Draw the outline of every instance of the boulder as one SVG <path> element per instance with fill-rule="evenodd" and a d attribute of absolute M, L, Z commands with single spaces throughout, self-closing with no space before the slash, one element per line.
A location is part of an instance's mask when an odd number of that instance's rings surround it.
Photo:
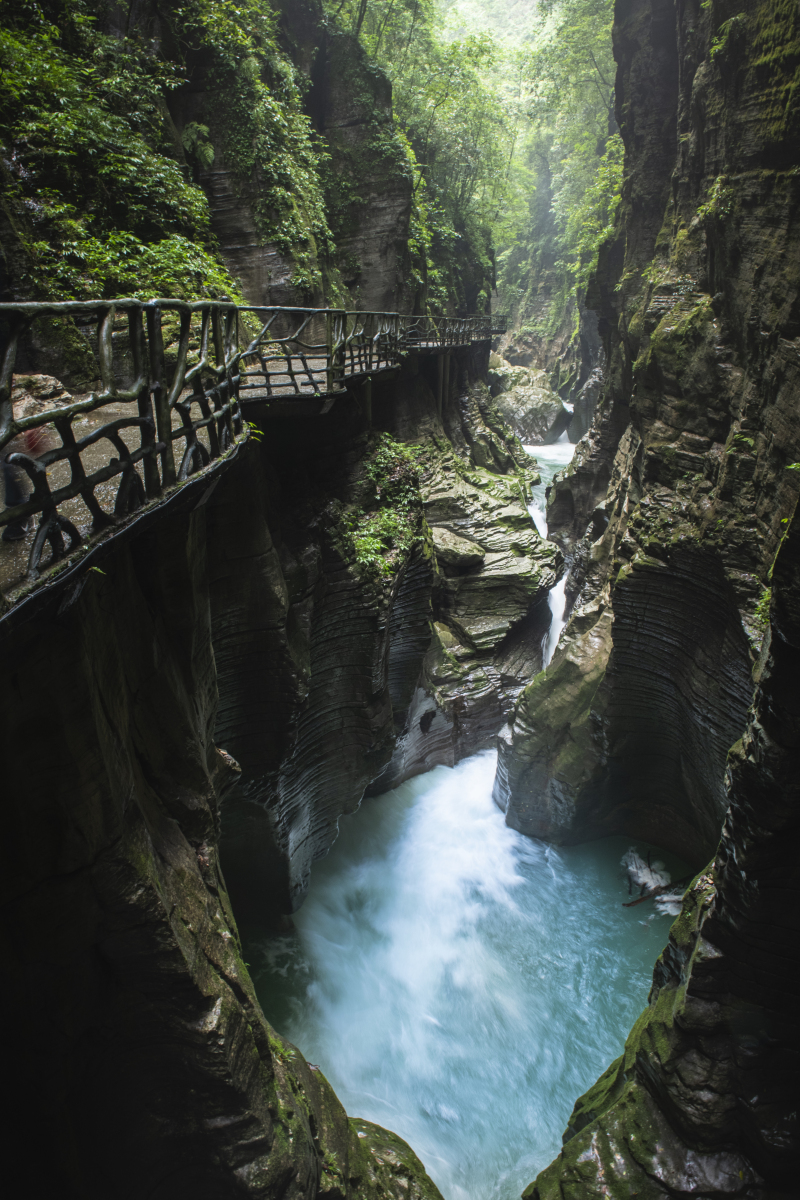
<path fill-rule="evenodd" d="M 438 564 L 444 568 L 457 572 L 461 572 L 482 566 L 485 559 L 485 550 L 475 542 L 455 534 L 443 527 L 435 526 L 431 530 Z"/>

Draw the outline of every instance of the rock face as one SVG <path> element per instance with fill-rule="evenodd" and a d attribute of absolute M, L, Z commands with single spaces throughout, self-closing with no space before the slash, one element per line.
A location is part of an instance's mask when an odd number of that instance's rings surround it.
<path fill-rule="evenodd" d="M 623 830 L 674 848 L 697 867 L 717 853 L 689 891 L 655 975 L 649 1004 L 619 1059 L 575 1106 L 561 1155 L 525 1192 L 532 1197 L 737 1195 L 750 1197 L 794 1194 L 797 1150 L 787 1072 L 796 1070 L 794 949 L 799 910 L 785 889 L 794 872 L 798 763 L 797 654 L 798 528 L 792 518 L 800 488 L 798 423 L 798 310 L 796 149 L 799 115 L 793 84 L 800 44 L 796 5 L 745 3 L 734 9 L 634 2 L 616 9 L 617 114 L 627 149 L 619 239 L 605 247 L 591 292 L 610 366 L 596 418 L 569 471 L 551 488 L 547 519 L 570 556 L 576 607 L 554 662 L 521 696 L 502 746 L 496 793 L 512 824 L 560 841 Z"/>
<path fill-rule="evenodd" d="M 250 413 L 263 427 L 209 480 L 192 477 L 158 517 L 149 511 L 102 547 L 98 574 L 74 564 L 2 619 L 8 675 L 2 718 L 10 824 L 3 917 L 14 989 L 6 997 L 17 1039 L 7 1075 L 20 1104 L 19 1155 L 29 1163 L 32 1130 L 49 1148 L 36 1177 L 59 1195 L 102 1196 L 121 1161 L 133 1163 L 113 1188 L 122 1197 L 167 1196 L 437 1200 L 439 1194 L 408 1147 L 392 1134 L 347 1117 L 324 1079 L 270 1029 L 254 997 L 220 863 L 224 862 L 238 916 L 289 913 L 302 901 L 311 864 L 331 846 L 340 816 L 357 808 L 363 794 L 489 744 L 525 679 L 540 666 L 546 592 L 557 577 L 558 551 L 540 539 L 526 510 L 531 464 L 479 381 L 486 359 L 467 351 L 453 354 L 439 408 L 435 360 L 412 361 L 401 378 L 373 388 L 374 429 L 355 395 L 339 398 L 328 415 L 307 421 Z M 40 750 L 35 772 L 17 752 L 35 719 Z M 417 441 L 407 451 L 387 433 Z"/>
<path fill-rule="evenodd" d="M 356 810 L 366 788 L 376 795 L 413 774 L 490 745 L 527 678 L 541 667 L 541 641 L 550 620 L 546 599 L 561 560 L 555 547 L 541 540 L 526 509 L 530 462 L 477 378 L 486 365 L 467 351 L 453 354 L 441 417 L 431 383 L 438 379 L 435 359 L 412 361 L 396 381 L 374 381 L 372 392 L 373 433 L 366 433 L 363 412 L 354 397 L 339 399 L 328 416 L 305 421 L 264 416 L 260 458 L 222 482 L 209 513 L 212 569 L 211 597 L 220 697 L 216 734 L 242 765 L 242 782 L 226 806 L 222 845 L 237 915 L 293 912 L 303 900 L 312 862 L 327 852 L 336 835 L 340 815 Z M 362 491 L 380 429 L 411 445 L 419 477 L 419 524 L 413 539 L 377 581 L 354 556 L 348 521 L 360 528 L 373 510 L 364 508 Z"/>
<path fill-rule="evenodd" d="M 722 774 L 726 749 L 740 734 L 752 693 L 750 674 L 763 632 L 769 568 L 800 487 L 798 473 L 785 468 L 800 456 L 797 420 L 797 278 L 786 266 L 797 251 L 795 176 L 784 169 L 799 123 L 791 106 L 779 126 L 771 123 L 769 97 L 780 91 L 796 32 L 793 8 L 773 17 L 753 3 L 722 29 L 709 7 L 694 18 L 671 7 L 632 4 L 617 13 L 618 115 L 627 153 L 621 214 L 626 240 L 606 247 L 592 291 L 606 343 L 608 381 L 594 423 L 569 470 L 550 490 L 547 520 L 574 562 L 568 591 L 577 597 L 577 609 L 545 680 L 535 680 L 521 697 L 502 750 L 496 793 L 512 824 L 536 835 L 571 841 L 624 829 L 673 847 L 699 866 L 712 852 L 723 815 Z"/>
<path fill-rule="evenodd" d="M 523 443 L 542 444 L 556 441 L 570 423 L 571 415 L 564 406 L 559 396 L 550 388 L 544 371 L 529 367 L 513 366 L 505 360 L 496 355 L 491 355 L 489 381 L 492 394 L 496 396 L 498 410 Z"/>
<path fill-rule="evenodd" d="M 8 856 L 4 864 L 5 1018 L 16 1031 L 6 1053 L 6 1079 L 17 1100 L 6 1121 L 8 1171 L 36 1190 L 71 1197 L 259 1197 L 441 1200 L 406 1144 L 379 1128 L 350 1121 L 324 1078 L 270 1028 L 259 1008 L 242 954 L 219 859 L 220 804 L 238 783 L 242 768 L 213 742 L 219 662 L 221 642 L 212 643 L 213 629 L 234 626 L 236 595 L 221 588 L 208 481 L 201 478 L 181 488 L 156 522 L 147 515 L 105 548 L 101 569 L 57 580 L 2 622 L 5 681 L 1 703 Z M 262 571 L 253 572 L 252 589 L 263 605 L 267 625 L 278 601 L 268 588 L 270 548 L 262 529 Z M 252 443 L 227 463 L 230 478 L 256 457 Z M 231 523 L 230 561 L 249 550 Z M 29 744 L 31 724 L 36 725 L 35 764 L 18 747 Z"/>
<path fill-rule="evenodd" d="M 246 299 L 253 305 L 299 305 L 324 302 L 323 296 L 346 289 L 336 302 L 355 308 L 380 311 L 412 311 L 414 296 L 408 278 L 412 178 L 405 151 L 393 123 L 391 85 L 385 75 L 370 62 L 358 40 L 326 23 L 321 7 L 315 0 L 280 4 L 281 28 L 286 49 L 308 80 L 306 108 L 330 156 L 327 204 L 335 248 L 329 261 L 323 247 L 305 247 L 310 270 L 297 271 L 297 249 L 270 243 L 258 234 L 256 213 L 260 200 L 258 177 L 245 188 L 226 159 L 226 141 L 219 139 L 214 164 L 202 173 L 202 182 L 209 199 L 213 231 L 231 275 L 239 279 Z M 180 125 L 213 109 L 213 94 L 195 89 L 182 106 Z"/>
<path fill-rule="evenodd" d="M 393 701 L 402 708 L 402 688 L 390 686 L 390 661 L 394 677 L 402 669 L 391 648 L 405 636 L 400 652 L 416 654 L 415 675 L 428 639 L 432 567 L 422 530 L 390 572 L 377 578 L 360 568 L 346 535 L 347 513 L 358 519 L 358 489 L 369 444 L 360 411 L 354 400 L 341 399 L 327 418 L 265 421 L 259 459 L 227 481 L 212 512 L 212 608 L 220 690 L 217 736 L 225 739 L 243 766 L 242 784 L 226 810 L 222 849 L 232 878 L 237 912 L 292 912 L 303 900 L 312 861 L 327 851 L 335 838 L 340 814 L 356 810 L 364 790 L 391 757 L 393 745 Z"/>
<path fill-rule="evenodd" d="M 432 617 L 422 669 L 417 671 L 405 721 L 394 722 L 398 740 L 390 763 L 368 790 L 374 795 L 438 764 L 452 765 L 468 754 L 491 745 L 525 682 L 542 667 L 542 641 L 551 620 L 546 598 L 562 567 L 557 549 L 540 537 L 527 510 L 530 483 L 536 480 L 529 460 L 480 379 L 486 364 L 466 355 L 454 360 L 450 387 L 440 416 L 430 388 L 436 382 L 432 364 L 422 361 L 373 409 L 374 419 L 403 439 L 414 440 L 420 466 L 425 518 L 432 535 Z"/>
<path fill-rule="evenodd" d="M 350 297 L 349 306 L 374 311 L 413 312 L 414 292 L 410 279 L 408 242 L 413 180 L 407 156 L 393 123 L 391 83 L 383 73 L 368 60 L 361 46 L 350 34 L 325 32 L 312 72 L 313 88 L 308 101 L 331 153 L 335 196 L 331 205 L 339 268 Z"/>
<path fill-rule="evenodd" d="M 688 889 L 665 951 L 657 963 L 648 1007 L 632 1031 L 623 1054 L 576 1104 L 565 1135 L 565 1149 L 525 1192 L 524 1197 L 559 1200 L 566 1196 L 697 1196 L 786 1197 L 795 1194 L 798 1146 L 795 1107 L 799 1049 L 796 1018 L 798 1000 L 797 973 L 787 970 L 787 954 L 794 956 L 800 926 L 800 910 L 796 896 L 796 847 L 800 806 L 800 698 L 796 684 L 800 661 L 800 522 L 795 518 L 774 566 L 771 624 L 758 672 L 754 707 L 744 736 L 731 750 L 725 794 L 729 805 L 715 859 Z"/>

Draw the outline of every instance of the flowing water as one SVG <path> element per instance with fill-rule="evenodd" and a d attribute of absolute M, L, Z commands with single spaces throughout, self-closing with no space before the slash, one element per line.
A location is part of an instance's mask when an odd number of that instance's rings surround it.
<path fill-rule="evenodd" d="M 628 1030 L 646 1002 L 654 960 L 665 942 L 671 919 L 647 903 L 625 909 L 630 890 L 620 860 L 631 844 L 621 837 L 558 850 L 508 829 L 491 796 L 496 754 L 485 751 L 451 769 L 440 767 L 379 798 L 365 801 L 356 815 L 342 819 L 340 836 L 329 856 L 314 866 L 308 899 L 295 918 L 295 935 L 271 938 L 249 931 L 248 954 L 260 999 L 270 1021 L 324 1071 L 349 1113 L 389 1127 L 410 1142 L 448 1200 L 517 1200 L 523 1187 L 556 1155 L 574 1101 L 621 1051 Z M 685 873 L 684 865 L 662 854 L 674 879 Z"/>
<path fill-rule="evenodd" d="M 548 445 L 525 445 L 524 449 L 536 459 L 541 477 L 541 483 L 532 489 L 532 501 L 527 509 L 542 538 L 547 538 L 546 503 L 546 491 L 556 473 L 570 463 L 576 446 L 568 442 L 566 431 L 558 442 Z M 559 638 L 566 624 L 566 588 L 567 578 L 566 572 L 550 591 L 548 601 L 551 614 L 551 623 L 542 645 L 544 667 L 548 666 L 555 652 Z"/>
<path fill-rule="evenodd" d="M 568 465 L 577 447 L 568 440 L 565 432 L 558 442 L 548 445 L 526 445 L 522 448 L 536 459 L 541 477 L 541 483 L 532 488 L 533 499 L 528 509 L 536 527 L 542 537 L 547 537 L 546 508 L 546 489 L 552 482 L 554 475 Z"/>

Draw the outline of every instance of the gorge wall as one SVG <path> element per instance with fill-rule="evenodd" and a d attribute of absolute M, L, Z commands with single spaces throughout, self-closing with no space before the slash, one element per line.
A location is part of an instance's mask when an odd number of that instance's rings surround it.
<path fill-rule="evenodd" d="M 797 1038 L 787 1018 L 794 1005 L 795 978 L 786 955 L 797 924 L 797 902 L 785 890 L 795 871 L 791 849 L 797 804 L 796 698 L 789 693 L 797 650 L 794 617 L 797 557 L 799 363 L 797 137 L 798 14 L 795 4 L 630 3 L 616 5 L 617 116 L 627 151 L 617 239 L 604 247 L 589 298 L 598 311 L 609 371 L 594 424 L 565 475 L 555 481 L 548 499 L 548 525 L 569 556 L 572 616 L 552 665 L 522 693 L 502 744 L 495 792 L 510 825 L 564 843 L 621 831 L 673 848 L 697 868 L 713 861 L 691 886 L 655 975 L 649 1004 L 619 1060 L 575 1106 L 561 1155 L 524 1193 L 533 1197 L 722 1195 L 787 1196 L 794 1193 L 796 1144 L 788 1075 L 797 1060 Z"/>
<path fill-rule="evenodd" d="M 218 695 L 213 625 L 235 621 L 235 604 L 226 608 L 220 595 L 213 494 L 220 480 L 201 475 L 177 491 L 166 512 L 145 515 L 85 563 L 43 588 L 2 622 L 4 794 L 8 833 L 4 880 L 4 1018 L 11 1035 L 5 1075 L 16 1099 L 6 1124 L 6 1161 L 26 1190 L 70 1196 L 259 1197 L 414 1197 L 437 1200 L 439 1194 L 406 1144 L 368 1123 L 350 1121 L 324 1078 L 269 1027 L 254 996 L 219 861 L 220 807 L 243 771 L 213 740 Z M 254 477 L 258 456 L 247 442 L 224 464 L 230 476 Z"/>
<path fill-rule="evenodd" d="M 70 562 L 5 611 L 0 626 L 6 671 L 1 722 L 9 832 L 2 918 L 6 948 L 4 1014 L 14 1034 L 6 1075 L 19 1103 L 9 1125 L 9 1168 L 64 1196 L 257 1196 L 437 1199 L 438 1193 L 410 1149 L 391 1133 L 347 1116 L 323 1077 L 269 1027 L 256 1001 L 234 919 L 272 915 L 276 927 L 302 900 L 312 862 L 331 847 L 341 814 L 355 810 L 364 794 L 488 744 L 526 679 L 540 667 L 546 593 L 557 575 L 558 555 L 532 528 L 525 505 L 531 467 L 481 384 L 488 350 L 452 353 L 440 394 L 436 358 L 411 360 L 396 380 L 339 398 L 326 416 L 307 418 L 250 413 L 255 429 L 236 449 L 83 557 Z M 412 454 L 389 431 L 417 438 Z"/>
<path fill-rule="evenodd" d="M 555 577 L 556 554 L 531 532 L 526 509 L 528 462 L 480 383 L 486 362 L 453 353 L 444 372 L 417 362 L 384 395 L 375 387 L 373 430 L 368 395 L 350 394 L 317 421 L 252 417 L 264 429 L 105 544 L 48 574 L 34 594 L 3 610 L 2 739 L 9 834 L 2 914 L 8 1085 L 17 1100 L 6 1127 L 6 1169 L 30 1190 L 77 1197 L 276 1197 L 438 1200 L 439 1194 L 410 1148 L 388 1131 L 348 1117 L 323 1077 L 269 1027 L 255 999 L 220 863 L 220 837 L 241 914 L 254 902 L 279 921 L 301 901 L 311 862 L 329 848 L 339 821 L 390 761 L 412 704 L 428 697 L 420 666 L 430 646 L 431 595 L 440 586 L 465 630 L 451 640 L 469 666 L 442 652 L 456 677 L 475 677 L 475 702 L 449 697 L 458 714 L 433 731 L 432 761 L 451 761 L 471 748 L 462 726 L 471 713 L 484 745 L 538 652 L 511 642 Z M 77 25 L 70 5 L 4 16 L 2 50 L 23 83 L 11 111 L 3 107 L 0 289 L 4 300 L 152 292 L 194 296 L 240 288 L 253 304 L 328 301 L 409 310 L 416 299 L 409 281 L 410 172 L 391 114 L 391 89 L 351 37 L 324 23 L 318 3 L 275 5 L 277 24 L 252 4 L 224 12 L 212 27 L 192 8 L 93 5 Z M 413 460 L 385 431 L 414 420 L 393 411 L 396 403 L 437 410 L 426 441 L 426 470 L 433 476 L 448 456 L 460 467 L 465 500 L 479 525 L 515 530 L 515 550 L 452 536 L 440 569 Z M 89 387 L 98 373 L 91 348 L 71 322 L 56 320 L 22 347 L 17 369 L 56 374 L 49 392 Z M 491 630 L 474 576 L 501 583 L 505 572 L 518 587 Z M 152 84 L 154 61 L 186 73 L 180 88 Z M 426 744 L 393 768 L 395 778 L 424 767 Z M 33 116 L 47 135 L 39 146 L 14 119 Z M 39 88 L 26 91 L 22 54 L 41 72 Z M 326 143 L 330 169 L 314 156 L 311 130 Z M 136 180 L 124 174 L 114 154 L 141 164 Z M 417 739 L 425 740 L 431 718 L 417 714 Z M 54 46 L 47 20 L 60 25 L 62 42 Z"/>
<path fill-rule="evenodd" d="M 338 816 L 356 808 L 366 787 L 378 793 L 423 770 L 488 746 L 526 680 L 541 666 L 541 639 L 549 621 L 546 597 L 560 566 L 557 551 L 536 534 L 526 508 L 531 463 L 503 422 L 479 376 L 485 372 L 485 352 L 452 354 L 440 412 L 436 358 L 411 360 L 394 382 L 372 382 L 369 430 L 362 396 L 337 401 L 329 416 L 310 420 L 264 418 L 258 479 L 234 472 L 221 485 L 209 514 L 217 541 L 211 594 L 220 689 L 219 736 L 243 767 L 242 783 L 226 806 L 222 850 L 236 884 L 236 912 L 290 913 L 302 902 L 312 861 L 327 851 L 336 835 Z M 375 546 L 353 541 L 362 528 L 391 529 L 397 515 L 412 522 L 404 536 L 395 530 Z M 411 442 L 416 472 L 398 449 Z"/>
<path fill-rule="evenodd" d="M 327 415 L 301 421 L 254 411 L 255 432 L 215 476 L 191 480 L 156 523 L 142 517 L 81 571 L 64 572 L 0 622 L 6 675 L 1 719 L 8 818 L 3 916 L 10 1092 L 15 1098 L 8 1169 L 38 1188 L 68 1196 L 426 1198 L 439 1194 L 408 1147 L 385 1131 L 347 1117 L 321 1074 L 270 1029 L 255 999 L 234 918 L 270 911 L 278 928 L 302 901 L 312 863 L 330 847 L 340 815 L 405 778 L 490 745 L 504 721 L 496 794 L 510 824 L 533 836 L 569 842 L 621 831 L 672 848 L 700 869 L 657 970 L 650 1004 L 620 1059 L 575 1107 L 562 1156 L 531 1185 L 530 1196 L 791 1195 L 794 1146 L 788 1124 L 796 1049 L 791 1030 L 797 768 L 798 542 L 798 368 L 796 7 L 788 3 L 619 0 L 616 25 L 617 115 L 628 153 L 618 239 L 605 247 L 590 295 L 609 368 L 597 415 L 569 473 L 552 487 L 548 517 L 561 549 L 538 538 L 526 510 L 531 468 L 485 380 L 487 351 L 411 358 L 396 378 L 342 397 Z M 188 84 L 168 99 L 175 160 L 202 185 L 223 258 L 253 302 L 337 299 L 409 307 L 410 178 L 393 131 L 386 81 L 310 1 L 279 6 L 281 51 L 308 83 L 297 105 L 327 144 L 334 166 L 327 211 L 336 245 L 266 238 L 257 207 L 262 178 L 235 171 L 235 146 L 209 116 L 208 47 L 192 50 Z M 3 210 L 3 296 L 38 295 L 21 171 L 15 158 Z M 572 617 L 551 667 L 541 672 L 548 592 L 568 559 Z M 181 149 L 186 128 L 210 119 L 214 164 Z M 146 6 L 123 25 L 170 42 L 172 25 Z M 51 346 L 51 369 L 69 382 L 61 343 Z"/>
<path fill-rule="evenodd" d="M 565 477 L 555 481 L 547 504 L 550 531 L 569 551 L 574 612 L 551 669 L 523 694 L 502 749 L 497 795 L 512 824 L 533 835 L 567 840 L 624 829 L 683 852 L 699 867 L 712 853 L 725 809 L 722 782 L 726 749 L 740 736 L 752 695 L 751 671 L 763 636 L 770 565 L 800 489 L 797 423 L 797 278 L 796 172 L 792 166 L 797 117 L 790 85 L 795 68 L 794 11 L 751 6 L 736 16 L 719 6 L 624 6 L 616 12 L 617 113 L 627 152 L 618 240 L 606 246 L 593 288 L 608 358 L 607 382 L 596 419 Z"/>

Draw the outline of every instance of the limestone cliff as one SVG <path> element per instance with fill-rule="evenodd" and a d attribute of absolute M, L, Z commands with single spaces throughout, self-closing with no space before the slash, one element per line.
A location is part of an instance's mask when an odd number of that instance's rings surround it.
<path fill-rule="evenodd" d="M 119 1196 L 170 1195 L 436 1200 L 439 1195 L 410 1149 L 388 1132 L 348 1119 L 322 1076 L 271 1030 L 254 998 L 225 879 L 239 917 L 280 918 L 301 903 L 312 862 L 329 850 L 341 815 L 356 809 L 367 786 L 377 791 L 438 762 L 451 762 L 490 741 L 525 678 L 540 665 L 543 600 L 556 575 L 558 552 L 539 538 L 525 509 L 531 466 L 482 385 L 487 350 L 453 353 L 437 401 L 437 359 L 411 359 L 399 378 L 366 394 L 341 395 L 327 414 L 310 419 L 250 412 L 256 431 L 233 452 L 84 555 L 70 559 L 6 611 L 0 624 L 7 678 L 0 719 L 10 822 L 3 921 L 7 950 L 6 1018 L 17 1032 L 7 1078 L 21 1101 L 14 1136 L 17 1158 L 29 1160 L 34 1137 L 48 1146 L 36 1169 L 42 1185 L 67 1196 L 104 1196 L 110 1178 Z M 35 727 L 36 769 L 19 751 Z"/>
<path fill-rule="evenodd" d="M 338 399 L 328 415 L 310 420 L 251 414 L 264 431 L 259 458 L 221 483 L 210 509 L 214 642 L 221 698 L 216 734 L 243 766 L 242 781 L 224 810 L 223 847 L 238 915 L 293 912 L 305 896 L 312 861 L 326 853 L 336 836 L 339 816 L 356 809 L 366 788 L 374 795 L 438 763 L 450 764 L 491 743 L 525 681 L 541 666 L 541 642 L 549 620 L 546 597 L 561 564 L 557 549 L 540 538 L 526 509 L 531 463 L 500 416 L 479 376 L 485 372 L 485 352 L 459 351 L 439 381 L 436 358 L 412 357 L 394 381 L 374 380 L 368 401 L 356 394 Z"/>
<path fill-rule="evenodd" d="M 229 160 L 238 142 L 226 119 L 226 97 L 219 94 L 216 77 L 199 76 L 188 95 L 179 94 L 173 105 L 180 127 L 199 113 L 217 133 L 215 162 L 200 176 L 210 202 L 213 231 L 230 272 L 241 281 L 243 293 L 251 304 L 331 303 L 379 311 L 413 311 L 415 296 L 410 280 L 409 234 L 412 176 L 405 148 L 393 121 L 391 84 L 383 73 L 368 58 L 357 39 L 325 20 L 319 0 L 277 4 L 281 44 L 304 80 L 303 109 L 310 116 L 321 151 L 312 186 L 322 187 L 330 237 L 294 246 L 292 235 L 277 242 L 265 237 L 259 222 L 264 187 L 256 164 L 249 180 L 242 180 Z M 221 104 L 222 120 L 214 116 Z"/>
<path fill-rule="evenodd" d="M 5 1077 L 16 1102 L 6 1118 L 6 1169 L 27 1191 L 73 1197 L 261 1197 L 441 1200 L 411 1150 L 386 1130 L 349 1120 L 323 1076 L 271 1030 L 255 998 L 229 901 L 218 850 L 221 806 L 241 776 L 241 766 L 214 742 L 218 673 L 232 666 L 213 644 L 214 631 L 234 626 L 240 597 L 220 585 L 219 520 L 229 518 L 229 563 L 249 547 L 236 539 L 237 514 L 214 500 L 220 478 L 194 477 L 157 512 L 148 511 L 84 562 L 69 567 L 5 616 L 0 631 L 5 671 L 1 722 L 7 828 L 2 923 L 5 949 L 4 1013 L 10 1037 Z M 216 470 L 252 481 L 253 443 L 243 445 Z M 253 594 L 262 599 L 262 620 L 269 625 L 269 603 L 257 572 L 251 572 Z"/>
<path fill-rule="evenodd" d="M 674 848 L 699 866 L 712 854 L 724 813 L 723 770 L 727 747 L 740 735 L 752 692 L 750 673 L 761 640 L 771 561 L 800 487 L 798 472 L 786 469 L 800 457 L 797 420 L 797 255 L 795 142 L 799 122 L 791 82 L 796 66 L 795 8 L 752 3 L 733 14 L 720 5 L 619 5 L 614 35 L 618 62 L 617 114 L 627 149 L 618 241 L 606 246 L 592 291 L 606 345 L 609 377 L 596 419 L 566 476 L 555 481 L 548 501 L 549 526 L 570 552 L 575 613 L 549 671 L 522 695 L 502 750 L 497 795 L 511 823 L 531 834 L 569 841 L 624 829 Z"/>
<path fill-rule="evenodd" d="M 0 177 L 0 293 L 4 298 L 79 299 L 100 295 L 229 296 L 256 305 L 331 305 L 411 312 L 416 300 L 409 247 L 413 178 L 406 146 L 393 121 L 391 85 L 353 37 L 325 18 L 320 0 L 246 0 L 235 7 L 144 3 L 125 9 L 96 0 L 77 6 L 67 0 L 46 0 L 40 7 L 4 12 L 0 18 L 0 139 L 4 148 Z M 64 377 L 63 364 L 42 364 L 43 345 L 36 348 L 40 363 Z"/>
<path fill-rule="evenodd" d="M 558 551 L 540 537 L 527 510 L 529 483 L 536 482 L 534 467 L 485 386 L 486 364 L 484 356 L 453 355 L 440 411 L 435 398 L 434 362 L 420 360 L 410 378 L 399 380 L 382 407 L 374 410 L 375 419 L 404 440 L 414 441 L 421 468 L 420 486 L 433 546 L 432 623 L 421 670 L 413 677 L 413 695 L 395 728 L 399 738 L 391 763 L 370 789 L 375 793 L 439 764 L 452 765 L 466 755 L 494 744 L 495 736 L 525 682 L 542 666 L 542 640 L 550 621 L 546 595 L 564 568 Z"/>
<path fill-rule="evenodd" d="M 799 998 L 794 960 L 800 922 L 796 894 L 800 761 L 800 708 L 796 683 L 800 660 L 800 524 L 795 517 L 774 563 L 771 620 L 757 674 L 756 694 L 745 734 L 731 750 L 726 781 L 727 813 L 715 859 L 689 888 L 665 950 L 656 964 L 649 1005 L 629 1036 L 624 1053 L 576 1104 L 566 1132 L 564 1151 L 523 1194 L 536 1200 L 597 1196 L 662 1198 L 693 1196 L 789 1197 L 796 1194 L 797 1154 L 795 1083 L 800 1052 L 795 1015 Z"/>
<path fill-rule="evenodd" d="M 656 971 L 649 1006 L 629 1038 L 624 1055 L 575 1106 L 561 1155 L 525 1193 L 536 1197 L 726 1195 L 793 1195 L 796 1152 L 788 1078 L 798 1050 L 788 1014 L 796 1004 L 787 951 L 797 922 L 797 901 L 788 894 L 797 805 L 796 655 L 797 527 L 790 523 L 800 488 L 798 422 L 797 131 L 798 13 L 794 3 L 632 3 L 616 7 L 617 115 L 627 151 L 618 239 L 605 246 L 589 297 L 599 314 L 609 368 L 599 411 L 569 470 L 550 490 L 548 520 L 571 560 L 572 617 L 553 664 L 521 696 L 502 746 L 496 792 L 510 823 L 538 836 L 565 842 L 622 831 L 672 847 L 699 868 L 714 854 L 712 866 L 695 880 Z"/>

